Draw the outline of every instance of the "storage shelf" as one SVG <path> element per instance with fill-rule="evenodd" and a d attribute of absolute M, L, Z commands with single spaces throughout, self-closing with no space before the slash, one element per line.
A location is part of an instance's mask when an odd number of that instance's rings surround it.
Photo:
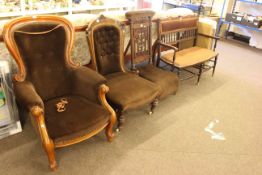
<path fill-rule="evenodd" d="M 68 8 L 65 8 L 61 9 L 57 9 L 49 10 L 45 10 L 43 9 L 39 10 L 35 11 L 37 10 L 33 11 L 25 11 L 25 15 L 34 15 L 45 14 L 60 13 L 64 12 L 68 12 L 69 9 Z"/>
<path fill-rule="evenodd" d="M 226 21 L 224 20 L 223 20 L 220 22 L 229 24 L 242 28 L 244 28 L 256 31 L 258 31 L 262 32 L 262 29 L 260 28 L 256 28 L 247 26 L 240 24 L 235 23 Z"/>
<path fill-rule="evenodd" d="M 254 4 L 258 4 L 262 5 L 262 2 L 256 2 L 248 0 L 239 0 L 237 1 L 248 3 Z"/>
<path fill-rule="evenodd" d="M 120 3 L 115 2 L 109 3 L 107 3 L 103 5 L 93 5 L 89 4 L 85 5 L 86 6 L 80 5 L 74 6 L 72 0 L 68 0 L 68 7 L 64 7 L 52 9 L 48 9 L 30 10 L 25 10 L 25 0 L 20 0 L 20 4 L 21 10 L 16 12 L 0 12 L 0 18 L 17 17 L 17 16 L 32 15 L 49 14 L 64 13 L 71 14 L 83 11 L 102 10 L 116 9 L 125 8 L 131 8 L 136 7 L 136 4 L 134 0 L 131 0 L 119 1 Z"/>
<path fill-rule="evenodd" d="M 208 0 L 209 3 L 206 3 L 202 2 L 207 0 L 202 0 L 201 2 L 196 4 L 192 3 L 192 0 L 190 0 L 187 2 L 176 0 L 164 0 L 163 3 L 166 4 L 172 5 L 176 7 L 179 7 L 191 9 L 193 11 L 197 12 L 199 16 L 201 14 L 202 14 L 206 15 L 208 11 L 210 15 L 212 12 L 212 10 L 214 3 L 215 0 Z"/>
<path fill-rule="evenodd" d="M 224 24 L 228 24 L 227 27 L 227 29 L 225 29 L 225 38 L 227 38 L 227 34 L 229 30 L 230 32 L 230 27 L 232 26 L 244 29 L 255 31 L 257 33 L 261 34 L 262 33 L 262 29 L 261 25 L 260 28 L 252 27 L 247 26 L 242 24 L 226 21 L 223 16 L 226 5 L 226 1 L 227 2 L 229 1 L 224 0 L 222 11 L 218 25 L 218 31 L 217 29 L 216 34 L 218 37 L 221 33 L 221 29 L 223 25 Z M 231 10 L 231 14 L 232 13 L 236 12 L 236 7 L 238 3 L 245 3 L 252 4 L 252 8 L 254 8 L 260 5 L 262 5 L 262 2 L 255 2 L 251 0 L 234 0 L 233 3 L 233 9 Z M 256 34 L 254 33 L 255 34 L 251 34 L 251 37 L 256 37 Z M 244 33 L 243 31 L 241 32 L 241 31 L 239 32 Z M 235 32 L 234 29 L 233 32 Z"/>
<path fill-rule="evenodd" d="M 6 17 L 10 17 L 21 16 L 22 14 L 22 12 L 20 11 L 16 12 L 4 12 L 0 13 L 0 18 Z"/>
<path fill-rule="evenodd" d="M 82 6 L 77 7 L 73 7 L 72 10 L 72 12 L 84 11 L 91 10 L 100 10 L 107 9 L 120 8 L 124 8 L 133 7 L 136 5 L 134 4 L 128 4 L 124 5 L 124 4 L 122 5 L 100 5 L 102 6 L 94 5 L 89 5 L 85 7 L 80 7 Z"/>

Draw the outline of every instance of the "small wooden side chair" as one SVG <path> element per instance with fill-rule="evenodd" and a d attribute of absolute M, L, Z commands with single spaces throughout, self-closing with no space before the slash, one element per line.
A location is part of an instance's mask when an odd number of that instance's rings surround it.
<path fill-rule="evenodd" d="M 126 13 L 126 17 L 129 21 L 130 29 L 130 40 L 127 47 L 125 51 L 126 56 L 128 49 L 132 48 L 131 49 L 131 70 L 136 72 L 142 77 L 150 81 L 155 83 L 160 89 L 159 98 L 163 98 L 171 94 L 175 94 L 178 89 L 178 78 L 177 74 L 172 72 L 161 69 L 155 66 L 155 61 L 152 55 L 152 36 L 151 31 L 152 23 L 152 19 L 154 12 L 150 10 L 140 10 L 138 11 L 130 11 Z"/>

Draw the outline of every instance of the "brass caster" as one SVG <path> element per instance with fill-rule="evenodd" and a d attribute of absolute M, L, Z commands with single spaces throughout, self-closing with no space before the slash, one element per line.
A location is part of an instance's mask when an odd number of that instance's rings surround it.
<path fill-rule="evenodd" d="M 116 132 L 119 133 L 120 131 L 119 127 L 118 129 L 117 127 Z"/>
<path fill-rule="evenodd" d="M 148 115 L 152 115 L 153 113 L 154 112 L 150 111 L 149 110 Z"/>

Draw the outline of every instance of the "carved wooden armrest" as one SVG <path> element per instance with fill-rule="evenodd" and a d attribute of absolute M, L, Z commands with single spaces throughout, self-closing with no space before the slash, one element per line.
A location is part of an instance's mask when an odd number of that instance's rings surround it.
<path fill-rule="evenodd" d="M 207 35 L 206 34 L 198 33 L 198 35 L 209 38 L 217 40 L 221 39 L 219 38 L 221 37 Z"/>
<path fill-rule="evenodd" d="M 40 135 L 43 147 L 48 155 L 48 159 L 50 163 L 50 167 L 53 171 L 54 170 L 57 168 L 57 165 L 54 154 L 54 144 L 53 140 L 49 137 L 47 129 L 45 124 L 44 115 L 44 111 L 42 107 L 37 106 L 33 106 L 30 110 L 31 115 L 33 116 L 33 120 L 34 120 L 36 124 L 36 128 L 38 131 L 39 135 Z"/>
<path fill-rule="evenodd" d="M 114 123 L 115 125 L 116 119 L 116 114 L 114 110 L 108 103 L 106 99 L 106 94 L 109 90 L 109 87 L 104 84 L 103 84 L 99 86 L 99 91 L 98 93 L 100 102 L 102 105 L 104 107 L 109 111 L 111 115 L 110 120 L 111 122 L 109 123 L 112 125 L 107 127 L 113 127 Z M 109 141 L 111 141 L 110 139 Z"/>
<path fill-rule="evenodd" d="M 32 116 L 36 123 L 36 128 L 38 131 L 41 137 L 41 140 L 43 144 L 53 144 L 53 142 L 51 138 L 49 137 L 45 123 L 44 114 L 43 108 L 42 108 L 38 106 L 33 106 L 30 111 Z"/>
<path fill-rule="evenodd" d="M 217 45 L 217 41 L 221 38 L 220 37 L 207 35 L 206 34 L 198 33 L 198 35 L 205 37 L 210 38 L 215 40 L 213 47 L 213 51 L 215 51 Z"/>
<path fill-rule="evenodd" d="M 166 47 L 172 49 L 175 51 L 178 51 L 179 49 L 177 47 L 164 43 L 160 41 L 156 44 L 163 46 L 164 47 Z"/>

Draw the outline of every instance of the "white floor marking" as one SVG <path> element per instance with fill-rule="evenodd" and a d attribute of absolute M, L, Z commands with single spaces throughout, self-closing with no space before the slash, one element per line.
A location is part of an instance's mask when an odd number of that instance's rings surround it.
<path fill-rule="evenodd" d="M 226 140 L 224 134 L 221 132 L 216 132 L 212 130 L 214 128 L 215 124 L 219 123 L 219 120 L 215 119 L 216 120 L 211 121 L 208 125 L 204 130 L 209 133 L 211 134 L 211 139 L 218 140 Z"/>

